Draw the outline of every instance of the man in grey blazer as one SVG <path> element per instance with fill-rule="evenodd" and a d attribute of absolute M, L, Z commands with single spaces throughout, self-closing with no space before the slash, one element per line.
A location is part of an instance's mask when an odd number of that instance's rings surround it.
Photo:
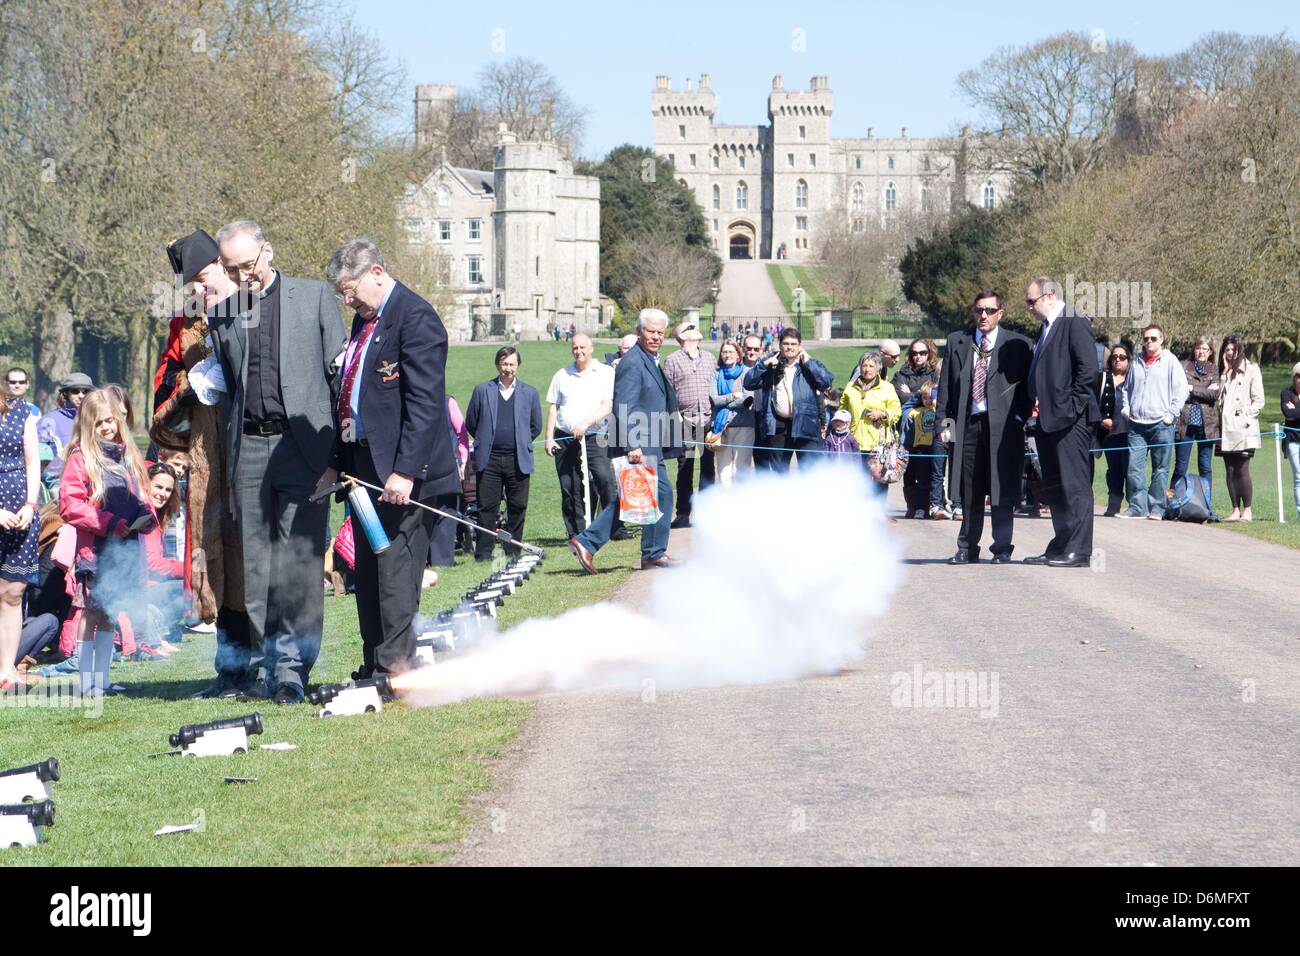
<path fill-rule="evenodd" d="M 516 540 L 522 540 L 529 493 L 530 477 L 534 469 L 534 443 L 542 429 L 539 392 L 516 377 L 522 358 L 514 346 L 504 346 L 496 354 L 497 378 L 475 385 L 465 416 L 467 429 L 474 439 L 473 464 L 476 474 L 476 495 L 479 512 L 478 519 L 485 532 L 477 535 L 475 559 L 479 561 L 490 560 L 494 547 L 499 504 L 504 491 L 507 507 L 506 531 Z M 520 553 L 517 547 L 502 547 L 511 558 Z"/>
<path fill-rule="evenodd" d="M 228 400 L 221 405 L 228 497 L 243 547 L 245 596 L 250 627 L 249 646 L 218 645 L 218 672 L 243 671 L 247 685 L 243 698 L 300 703 L 319 648 L 323 626 L 323 561 L 327 536 L 328 502 L 307 501 L 327 465 L 334 437 L 333 386 L 344 335 L 337 302 L 324 282 L 285 277 L 272 267 L 274 251 L 255 222 L 244 220 L 225 225 L 216 236 L 223 268 L 241 287 L 211 319 L 214 348 L 226 380 Z"/>

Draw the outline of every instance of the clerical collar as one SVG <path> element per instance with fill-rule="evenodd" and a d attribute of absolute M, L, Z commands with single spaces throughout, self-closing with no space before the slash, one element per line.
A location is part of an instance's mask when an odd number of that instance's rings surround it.
<path fill-rule="evenodd" d="M 279 272 L 273 270 L 273 277 L 271 282 L 269 285 L 255 293 L 256 298 L 263 299 L 275 289 L 279 279 Z"/>

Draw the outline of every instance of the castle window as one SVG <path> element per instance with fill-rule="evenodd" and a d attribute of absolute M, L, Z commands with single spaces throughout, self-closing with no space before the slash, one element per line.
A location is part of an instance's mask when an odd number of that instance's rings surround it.
<path fill-rule="evenodd" d="M 923 158 L 923 167 L 925 171 L 931 171 L 931 161 L 928 155 Z"/>
<path fill-rule="evenodd" d="M 810 168 L 816 168 L 816 153 L 809 153 L 809 162 Z"/>
<path fill-rule="evenodd" d="M 720 186 L 714 185 L 712 188 L 712 208 L 716 210 L 720 209 Z"/>
<path fill-rule="evenodd" d="M 438 220 L 438 241 L 443 242 L 451 242 L 451 220 Z"/>
<path fill-rule="evenodd" d="M 808 221 L 806 216 L 797 216 L 795 219 L 795 227 L 796 231 L 803 232 L 807 231 L 807 223 Z"/>
<path fill-rule="evenodd" d="M 862 161 L 861 156 L 855 156 L 854 165 L 855 170 L 860 170 L 862 165 Z"/>
<path fill-rule="evenodd" d="M 889 156 L 887 159 L 887 170 L 892 172 L 895 168 L 895 162 L 893 156 Z"/>
<path fill-rule="evenodd" d="M 693 154 L 689 154 L 688 163 L 689 167 L 693 169 L 697 167 L 697 159 L 696 154 L 692 153 Z"/>
<path fill-rule="evenodd" d="M 743 170 L 746 168 L 746 159 L 745 155 L 742 151 L 738 156 L 738 164 L 740 169 Z"/>
<path fill-rule="evenodd" d="M 720 156 L 715 152 L 712 156 L 712 169 L 720 169 Z"/>
<path fill-rule="evenodd" d="M 861 182 L 853 184 L 851 195 L 851 209 L 854 214 L 862 214 L 865 210 L 865 190 Z"/>
<path fill-rule="evenodd" d="M 422 242 L 422 221 L 418 219 L 407 219 L 405 223 L 407 240 L 409 244 L 416 245 Z"/>
<path fill-rule="evenodd" d="M 982 193 L 983 207 L 986 209 L 993 209 L 995 205 L 995 192 L 993 184 L 990 181 L 985 183 Z"/>
<path fill-rule="evenodd" d="M 795 164 L 795 153 L 787 153 L 787 165 L 789 168 L 793 168 Z"/>
<path fill-rule="evenodd" d="M 671 168 L 675 170 L 675 154 L 669 154 L 667 158 L 669 164 Z"/>
<path fill-rule="evenodd" d="M 748 188 L 746 183 L 742 181 L 736 187 L 735 195 L 736 199 L 735 206 L 736 210 L 747 210 L 748 206 Z"/>
<path fill-rule="evenodd" d="M 715 218 L 716 219 L 712 219 L 712 229 L 715 233 L 720 231 L 719 224 L 719 220 Z"/>
<path fill-rule="evenodd" d="M 467 220 L 467 237 L 468 241 L 481 241 L 481 230 L 482 220 L 475 218 Z"/>
<path fill-rule="evenodd" d="M 887 212 L 892 211 L 896 209 L 896 188 L 894 183 L 891 181 L 887 183 L 884 196 L 885 200 L 885 208 Z"/>
<path fill-rule="evenodd" d="M 859 218 L 852 219 L 852 232 L 856 234 L 864 231 L 864 221 Z"/>
<path fill-rule="evenodd" d="M 482 256 L 472 255 L 467 257 L 467 276 L 468 284 L 472 286 L 480 285 L 483 283 L 482 264 Z"/>
<path fill-rule="evenodd" d="M 920 199 L 921 208 L 922 212 L 929 212 L 931 208 L 930 190 L 928 184 L 923 183 L 921 186 Z"/>
<path fill-rule="evenodd" d="M 535 276 L 540 276 L 540 255 L 535 258 Z"/>
<path fill-rule="evenodd" d="M 450 190 L 445 186 L 439 186 L 437 194 L 438 207 L 447 207 L 450 203 Z"/>
<path fill-rule="evenodd" d="M 803 124 L 798 127 L 798 137 L 801 141 L 806 139 L 806 128 Z"/>
<path fill-rule="evenodd" d="M 679 139 L 684 140 L 686 139 L 686 125 L 679 125 Z"/>
<path fill-rule="evenodd" d="M 801 179 L 796 183 L 795 198 L 795 205 L 797 209 L 808 209 L 808 187 L 807 182 Z"/>

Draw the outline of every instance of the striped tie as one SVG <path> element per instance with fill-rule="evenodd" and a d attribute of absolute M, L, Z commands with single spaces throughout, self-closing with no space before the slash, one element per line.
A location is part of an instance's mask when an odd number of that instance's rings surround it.
<path fill-rule="evenodd" d="M 991 348 L 986 337 L 982 345 L 977 346 L 972 376 L 972 410 L 985 402 L 986 379 Z"/>

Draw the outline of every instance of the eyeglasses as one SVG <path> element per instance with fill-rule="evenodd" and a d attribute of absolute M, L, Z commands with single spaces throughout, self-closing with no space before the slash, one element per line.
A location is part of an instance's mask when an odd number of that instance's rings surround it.
<path fill-rule="evenodd" d="M 89 390 L 82 388 L 78 388 L 76 389 L 71 389 L 67 390 L 67 394 L 74 395 L 84 395 L 88 394 Z"/>
<path fill-rule="evenodd" d="M 1112 356 L 1112 361 L 1121 361 L 1125 362 L 1129 361 L 1129 356 L 1121 354 L 1116 355 Z"/>
<path fill-rule="evenodd" d="M 1030 307 L 1034 306 L 1039 300 L 1047 295 L 1051 294 L 1051 292 L 1042 292 L 1039 296 L 1030 298 L 1031 297 L 1026 297 L 1026 304 Z"/>
<path fill-rule="evenodd" d="M 17 380 L 9 379 L 7 381 L 8 385 L 15 387 L 27 385 L 28 381 L 25 379 L 21 380 Z"/>
<path fill-rule="evenodd" d="M 351 287 L 345 287 L 334 293 L 336 299 L 343 302 L 347 302 L 350 298 L 355 297 L 356 292 L 364 278 L 363 277 L 355 282 Z"/>
<path fill-rule="evenodd" d="M 993 315 L 1001 311 L 1001 308 L 979 307 L 974 307 L 973 312 L 978 315 Z"/>
<path fill-rule="evenodd" d="M 1145 342 L 1156 342 L 1160 341 L 1160 336 L 1144 336 L 1142 340 Z"/>
<path fill-rule="evenodd" d="M 253 273 L 257 266 L 266 247 L 267 243 L 264 242 L 260 248 L 258 254 L 254 259 L 241 264 L 231 265 L 223 265 L 223 268 L 227 275 L 236 279 L 244 273 Z"/>
<path fill-rule="evenodd" d="M 913 357 L 925 356 L 929 355 L 928 350 L 922 350 L 920 351 L 912 351 L 908 354 Z"/>

